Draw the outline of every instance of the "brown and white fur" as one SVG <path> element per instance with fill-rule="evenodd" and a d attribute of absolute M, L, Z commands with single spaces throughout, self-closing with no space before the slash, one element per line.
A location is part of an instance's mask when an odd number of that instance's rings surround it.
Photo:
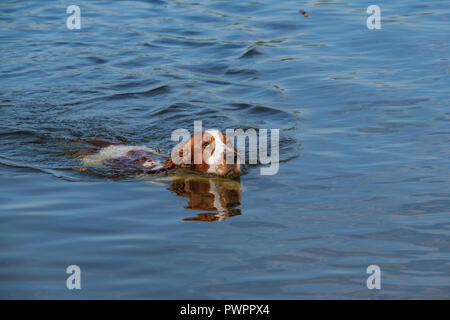
<path fill-rule="evenodd" d="M 184 168 L 205 173 L 221 176 L 234 175 L 240 175 L 240 164 L 237 150 L 230 143 L 226 136 L 221 132 L 217 130 L 209 130 L 193 134 L 186 142 L 175 148 L 168 159 L 160 155 L 153 150 L 144 146 L 128 146 L 118 142 L 113 142 L 105 140 L 91 140 L 90 143 L 98 148 L 96 153 L 88 155 L 82 158 L 83 162 L 88 165 L 104 165 L 124 174 L 155 173 L 166 170 L 180 168 Z M 232 163 L 227 163 L 226 159 L 227 153 L 232 155 Z"/>

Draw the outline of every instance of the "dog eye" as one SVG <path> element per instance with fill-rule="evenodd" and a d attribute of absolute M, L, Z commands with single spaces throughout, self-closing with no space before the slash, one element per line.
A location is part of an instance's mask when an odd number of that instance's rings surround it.
<path fill-rule="evenodd" d="M 210 144 L 208 142 L 204 142 L 202 146 L 205 147 Z"/>

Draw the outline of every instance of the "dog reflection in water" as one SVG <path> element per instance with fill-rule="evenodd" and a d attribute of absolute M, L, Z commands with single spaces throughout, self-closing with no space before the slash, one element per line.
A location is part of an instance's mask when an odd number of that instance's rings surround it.
<path fill-rule="evenodd" d="M 195 217 L 185 218 L 184 221 L 205 221 L 210 222 L 217 221 L 221 221 L 227 218 L 241 214 L 241 210 L 235 207 L 240 206 L 241 196 L 241 186 L 239 178 L 231 179 L 204 177 L 196 175 L 187 175 L 185 176 L 173 176 L 171 186 L 167 189 L 172 191 L 178 195 L 189 199 L 187 206 L 183 207 L 186 209 L 207 211 L 209 212 L 200 213 Z"/>
<path fill-rule="evenodd" d="M 168 189 L 180 196 L 189 199 L 186 209 L 208 211 L 204 213 L 200 213 L 195 217 L 183 219 L 187 221 L 221 221 L 229 217 L 242 214 L 240 209 L 235 208 L 240 205 L 241 197 L 241 186 L 239 178 L 240 168 L 239 160 L 232 164 L 225 164 L 226 138 L 219 132 L 199 132 L 204 142 L 198 150 L 193 147 L 195 135 L 190 138 L 186 143 L 187 148 L 176 149 L 176 151 L 184 154 L 185 149 L 191 164 L 193 160 L 195 151 L 202 152 L 207 148 L 218 149 L 218 156 L 213 153 L 208 160 L 197 165 L 190 165 L 182 163 L 178 165 L 173 164 L 171 158 L 165 158 L 149 148 L 124 145 L 120 142 L 110 141 L 106 139 L 96 139 L 88 142 L 95 148 L 85 149 L 80 155 L 83 164 L 94 167 L 107 168 L 108 170 L 93 171 L 97 176 L 116 178 L 143 177 L 147 176 L 152 177 L 150 181 L 154 183 L 160 180 L 168 180 L 173 181 Z M 235 154 L 235 160 L 238 160 L 236 149 L 231 149 Z M 163 178 L 154 178 L 159 174 L 166 174 Z"/>

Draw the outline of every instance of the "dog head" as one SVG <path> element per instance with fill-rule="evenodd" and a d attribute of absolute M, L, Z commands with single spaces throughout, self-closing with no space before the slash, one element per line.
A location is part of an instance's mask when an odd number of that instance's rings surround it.
<path fill-rule="evenodd" d="M 223 133 L 217 130 L 208 130 L 193 134 L 190 138 L 180 146 L 177 147 L 172 151 L 171 156 L 166 163 L 166 168 L 188 168 L 192 170 L 208 173 L 221 176 L 230 175 L 236 175 L 240 173 L 240 164 L 237 150 L 231 144 L 231 143 Z"/>

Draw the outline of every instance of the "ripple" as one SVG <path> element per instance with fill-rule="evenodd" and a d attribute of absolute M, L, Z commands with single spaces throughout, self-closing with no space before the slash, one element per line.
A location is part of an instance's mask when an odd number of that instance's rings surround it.
<path fill-rule="evenodd" d="M 143 98 L 147 97 L 151 97 L 159 95 L 163 95 L 169 93 L 171 88 L 167 85 L 162 85 L 145 91 L 139 92 L 131 92 L 116 94 L 110 96 L 105 99 L 109 100 L 113 100 L 130 99 L 143 97 Z"/>
<path fill-rule="evenodd" d="M 246 59 L 255 57 L 256 56 L 261 55 L 263 54 L 254 47 L 253 48 L 249 48 L 240 58 L 242 59 Z"/>

